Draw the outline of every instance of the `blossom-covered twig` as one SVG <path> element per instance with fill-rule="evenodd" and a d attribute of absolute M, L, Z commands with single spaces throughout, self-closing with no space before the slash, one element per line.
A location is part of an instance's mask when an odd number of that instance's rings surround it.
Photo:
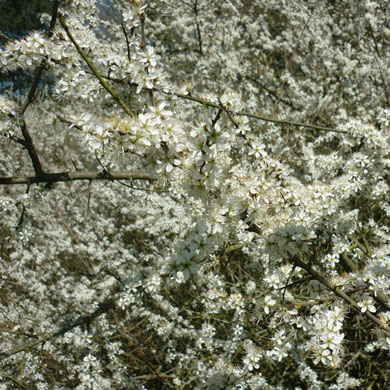
<path fill-rule="evenodd" d="M 133 118 L 134 114 L 128 106 L 124 102 L 119 95 L 104 79 L 100 74 L 92 62 L 86 54 L 79 45 L 71 33 L 63 15 L 60 13 L 59 18 L 60 22 L 66 33 L 80 55 L 84 60 L 99 81 L 102 86 L 109 92 L 114 99 L 123 109 L 129 116 Z"/>
<path fill-rule="evenodd" d="M 105 301 L 99 304 L 96 310 L 92 313 L 88 315 L 81 316 L 73 321 L 71 321 L 63 326 L 57 331 L 41 337 L 37 340 L 20 346 L 8 351 L 2 352 L 0 354 L 0 360 L 8 358 L 11 356 L 24 351 L 28 351 L 37 346 L 43 344 L 48 341 L 55 338 L 60 336 L 79 326 L 89 324 L 96 318 L 112 309 L 116 309 L 116 303 L 110 298 Z"/>
<path fill-rule="evenodd" d="M 294 265 L 298 266 L 306 271 L 310 275 L 318 281 L 324 285 L 336 295 L 342 299 L 350 305 L 355 309 L 361 312 L 361 307 L 351 298 L 341 290 L 335 286 L 334 286 L 322 275 L 316 271 L 307 263 L 303 262 L 298 256 L 294 256 L 290 259 Z M 389 327 L 381 321 L 368 310 L 363 313 L 377 325 L 382 329 L 390 333 Z"/>

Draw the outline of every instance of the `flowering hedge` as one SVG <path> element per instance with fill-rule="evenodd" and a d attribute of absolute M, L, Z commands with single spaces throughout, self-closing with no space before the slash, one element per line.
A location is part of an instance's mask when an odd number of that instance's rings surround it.
<path fill-rule="evenodd" d="M 40 15 L 46 31 L 34 31 L 1 47 L 0 62 L 3 74 L 17 70 L 32 77 L 23 94 L 10 90 L 0 96 L 0 214 L 0 363 L 1 389 L 384 389 L 389 380 L 390 320 L 389 297 L 390 273 L 390 201 L 389 197 L 390 71 L 390 10 L 385 0 L 370 1 L 198 0 L 132 1 L 54 0 L 52 15 Z"/>

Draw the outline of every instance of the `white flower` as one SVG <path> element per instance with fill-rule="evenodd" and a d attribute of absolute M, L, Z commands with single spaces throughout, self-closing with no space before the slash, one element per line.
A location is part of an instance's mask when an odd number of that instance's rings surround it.
<path fill-rule="evenodd" d="M 331 355 L 330 351 L 327 349 L 320 349 L 314 353 L 316 354 L 315 355 L 314 364 L 317 364 L 321 362 L 321 363 L 325 365 L 329 364 L 332 358 Z"/>
<path fill-rule="evenodd" d="M 248 340 L 247 339 L 244 343 L 244 347 L 246 351 L 246 355 L 243 361 L 249 371 L 251 371 L 254 369 L 258 369 L 259 367 L 259 363 L 261 356 L 260 352 L 256 346 L 254 345 L 252 341 Z"/>
<path fill-rule="evenodd" d="M 376 312 L 376 310 L 373 299 L 370 297 L 367 298 L 361 302 L 358 303 L 358 306 L 361 308 L 361 312 L 364 313 L 368 310 L 368 311 L 372 313 Z"/>

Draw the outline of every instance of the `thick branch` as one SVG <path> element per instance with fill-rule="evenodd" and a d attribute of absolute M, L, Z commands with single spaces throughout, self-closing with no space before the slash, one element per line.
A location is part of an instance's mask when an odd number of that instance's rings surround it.
<path fill-rule="evenodd" d="M 112 181 L 121 180 L 139 180 L 154 181 L 158 179 L 149 175 L 132 172 L 120 171 L 109 172 L 107 171 L 77 171 L 75 172 L 45 173 L 43 173 L 39 176 L 34 176 L 4 177 L 0 177 L 0 185 L 24 184 L 45 183 L 64 182 L 82 180 L 108 180 Z"/>

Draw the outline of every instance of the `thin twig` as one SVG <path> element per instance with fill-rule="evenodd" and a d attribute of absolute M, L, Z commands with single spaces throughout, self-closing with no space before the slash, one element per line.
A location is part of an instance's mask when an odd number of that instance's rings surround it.
<path fill-rule="evenodd" d="M 140 15 L 141 27 L 141 44 L 140 46 L 143 51 L 146 52 L 146 44 L 145 25 L 146 15 L 144 11 L 144 9 Z M 149 89 L 149 94 L 150 100 L 152 105 L 155 106 L 155 102 L 153 93 L 153 89 Z M 149 73 L 149 65 L 146 65 L 145 70 L 148 75 Z M 141 7 L 142 5 L 143 7 L 144 3 L 142 0 Z"/>
<path fill-rule="evenodd" d="M 4 38 L 5 40 L 9 42 L 12 41 L 12 38 L 5 34 L 1 31 L 0 32 L 0 37 Z"/>
<path fill-rule="evenodd" d="M 17 379 L 11 376 L 6 375 L 2 374 L 0 374 L 0 376 L 13 382 L 21 388 L 27 390 L 29 390 L 29 388 L 24 384 Z"/>
<path fill-rule="evenodd" d="M 317 125 L 310 124 L 278 119 L 261 115 L 253 114 L 247 112 L 241 111 L 236 112 L 230 111 L 235 115 L 241 116 L 245 116 L 260 120 L 273 123 L 289 125 L 297 127 L 301 127 L 306 128 L 313 130 L 317 130 L 321 131 L 332 132 L 343 134 L 347 134 L 348 132 L 343 130 Z M 224 109 L 220 105 L 201 98 L 195 97 L 190 95 L 186 95 L 178 93 L 170 93 L 180 98 L 196 102 L 205 106 L 212 107 L 218 109 Z"/>
<path fill-rule="evenodd" d="M 199 54 L 202 55 L 203 55 L 202 39 L 201 35 L 200 26 L 198 18 L 198 0 L 195 0 L 194 7 L 193 9 L 195 14 L 195 22 L 197 31 L 197 35 L 199 47 Z"/>
<path fill-rule="evenodd" d="M 299 110 L 299 107 L 296 107 L 291 101 L 287 101 L 287 100 L 281 97 L 275 92 L 273 91 L 258 80 L 255 79 L 249 76 L 247 76 L 246 79 L 258 85 L 275 98 L 275 99 L 288 106 L 295 110 Z"/>
<path fill-rule="evenodd" d="M 20 229 L 23 223 L 26 212 L 26 206 L 23 202 L 22 207 L 22 211 L 20 216 L 19 221 L 16 227 L 17 230 Z M 28 184 L 26 189 L 26 193 L 28 196 L 30 188 L 30 184 Z"/>
<path fill-rule="evenodd" d="M 127 54 L 129 62 L 131 62 L 130 45 L 127 32 L 125 27 L 123 23 L 120 24 L 126 40 L 127 52 Z"/>
<path fill-rule="evenodd" d="M 239 127 L 238 123 L 235 121 L 230 112 L 222 103 L 220 99 L 218 97 L 218 101 L 223 110 L 226 114 L 231 122 L 232 122 L 236 129 L 240 128 Z"/>
<path fill-rule="evenodd" d="M 368 310 L 363 313 L 361 311 L 361 309 L 357 303 L 345 293 L 341 290 L 335 286 L 330 283 L 325 277 L 318 272 L 313 269 L 310 264 L 304 262 L 297 256 L 292 256 L 290 259 L 294 266 L 298 266 L 300 268 L 304 270 L 311 276 L 325 286 L 337 296 L 342 299 L 354 308 L 359 312 L 366 316 L 382 329 L 386 331 L 386 332 L 390 332 L 390 328 L 370 312 Z M 262 229 L 255 224 L 253 224 L 248 228 L 252 231 L 261 233 Z"/>

